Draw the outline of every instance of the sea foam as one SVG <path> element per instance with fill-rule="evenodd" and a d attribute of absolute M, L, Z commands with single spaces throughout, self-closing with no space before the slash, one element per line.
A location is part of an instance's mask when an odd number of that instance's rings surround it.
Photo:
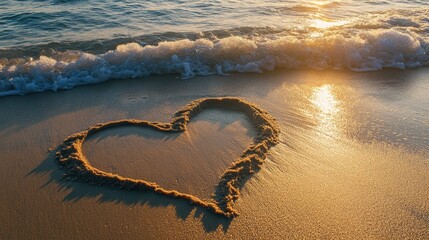
<path fill-rule="evenodd" d="M 160 42 L 155 45 L 142 45 L 136 42 L 118 45 L 115 49 L 99 54 L 94 54 L 78 51 L 66 51 L 48 56 L 42 55 L 36 58 L 26 58 L 0 59 L 0 96 L 2 96 L 71 88 L 79 85 L 99 83 L 111 79 L 139 78 L 152 75 L 179 74 L 183 80 L 196 76 L 217 74 L 222 75 L 235 72 L 242 73 L 260 73 L 277 69 L 302 69 L 368 71 L 381 70 L 386 68 L 405 69 L 429 65 L 429 41 L 427 36 L 428 22 L 426 18 L 406 17 L 400 12 L 389 12 L 372 16 L 372 20 L 368 22 L 368 18 L 350 20 L 346 24 L 326 29 L 305 29 L 298 33 L 287 32 L 257 36 L 232 36 L 214 39 L 202 38 L 194 40 L 187 39 Z"/>

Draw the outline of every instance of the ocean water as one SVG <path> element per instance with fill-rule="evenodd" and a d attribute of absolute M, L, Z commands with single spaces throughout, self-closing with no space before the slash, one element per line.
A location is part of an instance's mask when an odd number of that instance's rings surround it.
<path fill-rule="evenodd" d="M 175 74 L 180 77 L 179 81 L 199 75 L 224 75 L 235 72 L 261 73 L 278 69 L 308 69 L 350 71 L 378 71 L 390 68 L 405 69 L 429 66 L 429 0 L 408 0 L 360 1 L 354 0 L 270 1 L 266 0 L 170 1 L 108 0 L 93 1 L 83 0 L 9 0 L 0 2 L 0 96 L 13 95 L 72 88 L 79 85 L 99 83 L 111 79 L 139 78 L 152 75 Z"/>

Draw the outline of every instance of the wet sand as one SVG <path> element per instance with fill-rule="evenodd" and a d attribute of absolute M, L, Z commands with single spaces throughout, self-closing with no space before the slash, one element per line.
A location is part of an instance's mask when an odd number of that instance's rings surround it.
<path fill-rule="evenodd" d="M 303 71 L 280 71 L 258 75 L 241 75 L 202 77 L 182 81 L 174 75 L 144 79 L 110 81 L 102 84 L 80 87 L 67 91 L 0 98 L 0 179 L 3 184 L 0 199 L 0 239 L 86 239 L 233 238 L 281 239 L 286 238 L 365 238 L 376 239 L 429 238 L 429 96 L 429 69 L 422 68 L 417 70 L 366 73 Z M 61 179 L 65 171 L 55 162 L 55 152 L 66 137 L 99 123 L 128 118 L 152 121 L 169 122 L 175 112 L 195 99 L 225 96 L 239 97 L 256 104 L 276 118 L 281 130 L 280 143 L 271 149 L 262 168 L 246 181 L 239 198 L 234 206 L 241 215 L 230 220 L 182 200 L 145 192 L 121 190 Z M 188 131 L 180 134 L 164 134 L 134 127 L 115 128 L 101 134 L 92 136 L 83 146 L 84 152 L 93 165 L 105 171 L 156 182 L 163 186 L 192 194 L 201 198 L 209 198 L 223 172 L 251 144 L 256 133 L 251 121 L 243 114 L 221 109 L 213 109 L 202 113 L 190 121 Z"/>

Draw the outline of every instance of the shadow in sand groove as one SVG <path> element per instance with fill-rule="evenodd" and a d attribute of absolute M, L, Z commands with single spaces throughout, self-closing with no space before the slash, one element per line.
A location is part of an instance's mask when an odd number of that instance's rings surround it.
<path fill-rule="evenodd" d="M 97 202 L 101 204 L 109 202 L 111 203 L 124 204 L 128 206 L 141 206 L 146 205 L 150 207 L 166 207 L 170 206 L 175 207 L 176 217 L 180 219 L 185 220 L 191 217 L 201 220 L 204 228 L 206 232 L 211 232 L 216 231 L 220 226 L 225 233 L 227 231 L 232 220 L 208 211 L 202 207 L 197 205 L 192 205 L 187 201 L 183 199 L 174 199 L 170 197 L 151 192 L 133 191 L 126 191 L 113 188 L 106 186 L 100 186 L 92 185 L 75 181 L 64 181 L 64 173 L 62 169 L 58 168 L 55 158 L 55 153 L 57 148 L 48 153 L 46 159 L 38 166 L 31 171 L 27 176 L 37 176 L 46 178 L 47 180 L 45 184 L 40 187 L 43 188 L 50 184 L 54 184 L 58 185 L 58 192 L 68 192 L 62 201 L 67 202 L 75 202 L 88 198 L 97 199 Z M 192 216 L 193 209 L 195 212 Z"/>
<path fill-rule="evenodd" d="M 120 189 L 150 191 L 172 197 L 186 200 L 193 204 L 199 205 L 218 214 L 228 218 L 232 218 L 238 215 L 237 210 L 233 208 L 233 204 L 239 197 L 242 184 L 244 179 L 253 174 L 264 162 L 270 148 L 278 143 L 280 130 L 275 119 L 267 112 L 259 108 L 255 105 L 239 98 L 232 98 L 225 97 L 221 98 L 204 98 L 195 100 L 177 112 L 170 123 L 150 122 L 142 120 L 128 119 L 114 121 L 98 124 L 78 133 L 76 133 L 68 137 L 59 148 L 56 155 L 58 162 L 66 172 L 68 179 L 81 181 L 96 185 L 106 185 Z M 180 192 L 176 190 L 165 189 L 154 182 L 149 182 L 142 179 L 134 179 L 125 177 L 109 172 L 105 172 L 92 166 L 83 153 L 82 146 L 87 137 L 104 130 L 124 126 L 137 126 L 147 128 L 151 128 L 161 132 L 172 133 L 186 131 L 187 125 L 192 118 L 206 109 L 216 107 L 233 108 L 246 114 L 252 122 L 258 133 L 253 142 L 244 152 L 239 159 L 232 163 L 225 171 L 220 179 L 212 200 L 203 200 L 191 194 Z"/>
<path fill-rule="evenodd" d="M 240 191 L 244 184 L 262 165 L 270 148 L 278 143 L 280 130 L 274 118 L 265 111 L 250 103 L 238 98 L 223 98 L 205 98 L 196 100 L 177 112 L 171 123 L 148 122 L 140 120 L 128 119 L 98 124 L 78 133 L 69 136 L 57 149 L 55 158 L 66 174 L 58 177 L 56 171 L 43 165 L 54 157 L 52 151 L 43 163 L 29 174 L 43 174 L 50 173 L 50 179 L 47 184 L 53 181 L 59 182 L 59 190 L 69 189 L 73 190 L 65 197 L 64 201 L 75 201 L 85 198 L 98 198 L 99 202 L 112 202 L 130 205 L 144 204 L 154 207 L 174 205 L 176 209 L 176 214 L 179 218 L 186 219 L 196 205 L 224 217 L 231 219 L 239 214 L 233 207 L 234 202 L 238 199 Z M 205 109 L 220 106 L 228 108 L 232 107 L 238 111 L 246 113 L 253 123 L 258 133 L 253 142 L 244 152 L 241 157 L 230 165 L 221 177 L 211 200 L 203 200 L 193 195 L 163 188 L 156 183 L 148 182 L 144 180 L 128 178 L 94 168 L 84 155 L 82 151 L 82 145 L 87 137 L 102 130 L 125 126 L 139 126 L 145 128 L 152 128 L 161 132 L 174 133 L 186 131 L 186 127 L 191 118 Z M 225 220 L 217 221 L 213 216 L 209 219 L 205 212 L 197 211 L 196 217 L 201 216 L 206 231 L 214 231 L 222 224 L 225 232 L 230 222 Z M 116 189 L 107 191 L 106 188 L 93 189 L 88 186 L 79 186 L 83 183 L 89 183 L 93 185 L 103 185 Z M 74 181 L 78 180 L 82 183 L 65 182 L 63 178 Z M 128 194 L 122 194 L 125 190 Z"/>

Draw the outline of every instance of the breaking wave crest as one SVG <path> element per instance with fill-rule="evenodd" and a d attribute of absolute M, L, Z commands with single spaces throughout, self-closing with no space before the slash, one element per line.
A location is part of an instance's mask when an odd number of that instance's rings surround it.
<path fill-rule="evenodd" d="M 133 42 L 119 45 L 115 49 L 99 54 L 73 50 L 64 51 L 32 58 L 0 58 L 0 96 L 22 94 L 72 88 L 79 85 L 99 83 L 111 79 L 139 78 L 152 75 L 179 74 L 184 80 L 199 75 L 222 75 L 235 72 L 243 73 L 260 73 L 282 68 L 291 69 L 326 69 L 360 71 L 373 71 L 387 68 L 406 69 L 429 65 L 429 42 L 427 34 L 429 21 L 426 17 L 429 10 L 422 10 L 417 13 L 392 12 L 378 13 L 366 18 L 352 20 L 340 26 L 334 25 L 330 28 L 322 29 L 316 27 L 303 29 L 285 30 L 281 33 L 277 30 L 270 34 L 239 35 L 220 38 L 206 37 L 203 33 L 201 38 L 164 41 L 152 45 Z"/>

